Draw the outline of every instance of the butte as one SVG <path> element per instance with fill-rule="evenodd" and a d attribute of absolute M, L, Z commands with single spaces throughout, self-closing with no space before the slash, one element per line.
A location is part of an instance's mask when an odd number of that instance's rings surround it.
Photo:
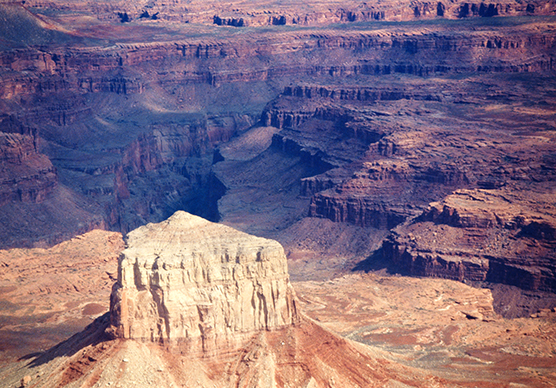
<path fill-rule="evenodd" d="M 250 235 L 221 224 L 215 224 L 193 215 L 179 211 L 165 221 L 140 227 L 126 235 L 126 248 L 119 257 L 118 278 L 112 289 L 110 312 L 97 319 L 83 331 L 43 353 L 16 364 L 4 375 L 6 387 L 178 387 L 365 387 L 448 386 L 443 380 L 386 359 L 380 351 L 345 339 L 326 330 L 300 312 L 294 291 L 289 281 L 286 256 L 281 245 L 275 241 Z"/>

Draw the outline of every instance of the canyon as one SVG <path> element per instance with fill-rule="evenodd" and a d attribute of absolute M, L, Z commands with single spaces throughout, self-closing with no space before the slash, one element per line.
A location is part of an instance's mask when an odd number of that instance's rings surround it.
<path fill-rule="evenodd" d="M 168 236 L 133 237 L 149 223 L 170 222 L 182 210 L 227 227 L 282 244 L 289 265 L 287 275 L 301 298 L 295 306 L 325 328 L 303 320 L 303 330 L 347 337 L 373 350 L 420 375 L 465 386 L 466 365 L 481 371 L 470 379 L 549 386 L 554 379 L 551 350 L 537 342 L 556 308 L 556 191 L 556 77 L 556 3 L 552 1 L 445 2 L 405 1 L 336 3 L 324 0 L 307 4 L 285 1 L 231 2 L 89 2 L 30 0 L 0 3 L 0 240 L 3 285 L 0 298 L 7 307 L 0 333 L 4 339 L 16 334 L 29 343 L 19 352 L 6 341 L 6 365 L 41 348 L 51 347 L 83 329 L 92 316 L 94 324 L 62 347 L 99 350 L 103 344 L 86 342 L 109 327 L 122 344 L 136 331 L 163 343 L 179 342 L 172 328 L 159 326 L 121 318 L 124 295 L 142 295 L 146 283 L 132 292 L 116 274 L 115 259 L 123 249 L 122 234 L 130 246 Z M 44 286 L 34 302 L 25 300 L 29 280 L 49 267 L 42 262 L 62 260 L 59 271 L 83 273 L 79 250 L 97 252 L 96 243 L 113 250 L 98 253 L 83 283 L 55 289 L 54 295 L 72 295 L 68 314 L 43 309 L 62 304 L 43 297 Z M 507 372 L 498 377 L 473 362 L 521 366 L 521 372 Z M 427 294 L 459 301 L 446 305 L 426 304 L 417 290 L 420 283 Z M 425 330 L 426 313 L 430 313 L 454 331 Z M 276 338 L 261 337 L 252 344 L 277 356 Z M 164 358 L 158 346 L 141 342 L 134 355 L 151 353 Z M 497 342 L 475 334 L 484 323 L 492 337 L 509 332 L 507 340 Z M 121 288 L 107 317 L 109 289 L 114 281 Z M 422 310 L 403 304 L 403 288 L 408 290 Z M 74 244 L 76 252 L 63 260 L 57 251 Z M 375 290 L 369 296 L 363 291 L 385 286 L 394 293 L 391 298 Z M 534 359 L 518 358 L 529 351 L 545 369 L 532 371 Z M 393 316 L 403 322 L 394 327 L 380 321 L 381 316 Z M 373 310 L 380 299 L 392 308 L 385 314 Z M 526 351 L 517 343 L 526 333 L 533 338 Z M 25 333 L 45 333 L 35 346 Z M 99 293 L 90 287 L 96 276 L 104 282 Z M 394 306 L 404 305 L 412 314 L 401 317 Z M 393 332 L 402 333 L 407 343 L 395 344 Z M 153 298 L 143 318 L 154 319 Z M 341 294 L 352 286 L 353 306 Z M 470 297 L 463 302 L 451 294 L 460 292 Z M 305 341 L 296 330 L 289 338 Z M 16 306 L 32 303 L 26 313 Z M 459 308 L 478 303 L 481 309 Z M 457 315 L 437 312 L 444 307 Z M 440 364 L 450 363 L 448 374 Z"/>
<path fill-rule="evenodd" d="M 423 161 L 420 172 L 395 172 L 416 177 L 408 184 L 428 197 L 399 200 L 406 205 L 369 203 L 369 198 L 383 193 L 354 188 L 347 177 L 357 169 L 352 163 L 387 163 L 393 158 L 407 162 L 419 144 L 410 139 L 420 137 L 421 126 L 433 125 L 429 136 L 449 136 L 452 143 L 471 141 L 450 132 L 454 119 L 463 121 L 456 126 L 470 136 L 485 137 L 479 120 L 493 128 L 488 134 L 509 128 L 501 121 L 510 110 L 513 128 L 534 147 L 536 138 L 547 150 L 547 161 L 539 162 L 550 176 L 550 145 L 531 133 L 530 119 L 538 123 L 535 131 L 550 141 L 552 94 L 550 85 L 553 66 L 554 37 L 550 21 L 539 16 L 508 18 L 494 27 L 480 19 L 451 20 L 446 18 L 405 22 L 403 29 L 386 22 L 377 24 L 354 23 L 313 27 L 256 29 L 246 36 L 243 29 L 210 25 L 174 24 L 160 20 L 110 24 L 99 32 L 103 18 L 87 24 L 75 14 L 53 10 L 50 16 L 42 5 L 3 3 L 1 10 L 14 29 L 27 32 L 14 37 L 7 33 L 2 54 L 2 109 L 8 121 L 18 123 L 20 132 L 34 133 L 35 148 L 47 169 L 51 163 L 57 173 L 46 188 L 37 181 L 35 200 L 13 198 L 2 213 L 8 215 L 1 235 L 2 247 L 54 244 L 77 233 L 99 227 L 126 232 L 149 221 L 161 221 L 180 208 L 213 220 L 226 219 L 217 201 L 232 190 L 218 175 L 222 145 L 260 126 L 279 128 L 270 145 L 282 161 L 298 156 L 302 186 L 297 194 L 311 199 L 307 215 L 387 229 L 416 214 L 423 206 L 459 188 L 504 184 L 499 172 L 466 172 L 443 159 L 432 157 L 427 167 Z M 329 191 L 339 181 L 346 192 L 362 191 L 349 212 L 339 210 L 345 199 Z M 53 207 L 68 210 L 49 216 L 50 226 L 30 218 L 18 223 L 29 210 L 43 215 Z M 468 156 L 467 145 L 429 143 L 431 147 L 452 150 L 460 157 Z M 378 176 L 407 167 L 380 165 Z M 473 109 L 478 99 L 491 101 L 491 108 Z M 485 149 L 494 164 L 500 153 L 492 147 Z M 520 85 L 520 92 L 506 93 L 503 85 Z M 67 219 L 69 214 L 80 213 L 80 223 Z M 511 150 L 515 142 L 507 141 L 503 146 Z M 533 109 L 523 104 L 546 106 Z M 467 169 L 477 169 L 470 160 Z M 443 172 L 434 164 L 444 163 Z M 8 176 L 5 186 L 13 187 Z"/>

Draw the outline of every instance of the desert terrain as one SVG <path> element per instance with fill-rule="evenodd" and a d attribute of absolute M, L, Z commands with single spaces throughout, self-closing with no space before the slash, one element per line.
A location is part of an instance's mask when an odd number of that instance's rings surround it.
<path fill-rule="evenodd" d="M 246 1 L 208 2 L 30 0 L 23 2 L 0 2 L 0 331 L 0 380 L 15 386 L 105 386 L 173 386 L 237 386 L 255 384 L 286 386 L 389 386 L 550 387 L 556 385 L 555 313 L 556 301 L 556 5 L 555 1 L 443 2 L 408 1 L 344 2 Z M 150 223 L 160 223 L 182 210 L 260 238 L 277 240 L 283 247 L 300 317 L 299 325 L 265 326 L 253 342 L 239 342 L 210 361 L 197 360 L 199 368 L 228 376 L 218 380 L 213 372 L 188 380 L 195 369 L 182 369 L 187 358 L 153 343 L 136 342 L 120 333 L 114 338 L 106 334 L 115 312 L 108 315 L 127 233 Z M 307 336 L 324 337 L 322 349 L 347 356 L 318 358 Z M 265 364 L 277 372 L 272 383 L 256 379 Z M 334 376 L 349 359 L 364 369 Z M 149 354 L 154 355 L 146 373 L 132 368 Z M 283 364 L 299 362 L 304 372 L 283 369 Z M 114 366 L 114 374 L 99 378 L 102 369 Z M 239 348 L 256 359 L 237 358 Z M 286 354 L 279 346 L 296 343 Z M 254 335 L 261 327 L 244 329 Z"/>
<path fill-rule="evenodd" d="M 556 312 L 552 309 L 542 309 L 528 317 L 510 319 L 504 318 L 494 310 L 492 291 L 471 286 L 454 280 L 423 278 L 390 275 L 383 271 L 368 273 L 354 272 L 326 280 L 292 281 L 299 303 L 298 309 L 318 325 L 348 340 L 365 345 L 365 351 L 383 367 L 373 380 L 379 384 L 385 376 L 400 378 L 407 386 L 516 387 L 552 387 L 556 378 L 555 345 Z M 100 340 L 107 323 L 111 289 L 117 272 L 117 257 L 123 248 L 122 237 L 117 233 L 93 231 L 47 250 L 40 248 L 3 251 L 2 260 L 5 276 L 2 281 L 2 326 L 0 336 L 2 345 L 0 378 L 16 387 L 27 375 L 31 386 L 51 386 L 45 378 L 65 374 L 64 386 L 85 376 L 98 378 L 81 382 L 79 386 L 146 386 L 153 384 L 164 386 L 198 386 L 190 379 L 199 378 L 187 365 L 193 356 L 189 354 L 166 354 L 160 344 L 146 345 L 128 340 L 123 342 Z M 311 362 L 313 355 L 308 344 L 327 335 L 316 328 L 309 328 L 312 337 L 302 349 L 306 362 Z M 100 380 L 99 368 L 112 370 Z M 22 254 L 28 258 L 24 267 L 21 263 Z M 290 335 L 273 339 L 281 342 Z M 153 358 L 146 364 L 145 357 Z M 211 367 L 223 362 L 222 358 Z M 194 376 L 187 380 L 184 375 Z"/>

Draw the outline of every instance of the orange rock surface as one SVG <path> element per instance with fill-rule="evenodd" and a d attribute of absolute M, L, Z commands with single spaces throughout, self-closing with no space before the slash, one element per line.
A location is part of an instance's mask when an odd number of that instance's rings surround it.
<path fill-rule="evenodd" d="M 0 251 L 0 299 L 2 303 L 0 333 L 1 350 L 0 355 L 2 362 L 11 361 L 27 354 L 42 351 L 67 338 L 87 325 L 94 319 L 108 311 L 110 290 L 117 276 L 117 258 L 123 247 L 123 241 L 119 233 L 94 230 L 48 249 L 39 248 L 29 249 L 16 249 Z"/>

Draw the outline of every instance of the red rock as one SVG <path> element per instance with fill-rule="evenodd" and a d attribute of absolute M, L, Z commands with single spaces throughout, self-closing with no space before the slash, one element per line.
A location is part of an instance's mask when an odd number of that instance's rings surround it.
<path fill-rule="evenodd" d="M 440 277 L 458 280 L 485 281 L 513 285 L 528 290 L 535 290 L 555 292 L 554 271 L 556 241 L 552 236 L 556 215 L 546 201 L 551 201 L 551 195 L 537 193 L 534 200 L 505 191 L 483 190 L 459 190 L 438 203 L 434 203 L 413 222 L 397 227 L 395 232 L 383 245 L 385 256 L 392 260 L 401 272 L 415 275 Z M 539 225 L 543 225 L 542 232 L 532 233 L 529 230 L 537 230 Z"/>

